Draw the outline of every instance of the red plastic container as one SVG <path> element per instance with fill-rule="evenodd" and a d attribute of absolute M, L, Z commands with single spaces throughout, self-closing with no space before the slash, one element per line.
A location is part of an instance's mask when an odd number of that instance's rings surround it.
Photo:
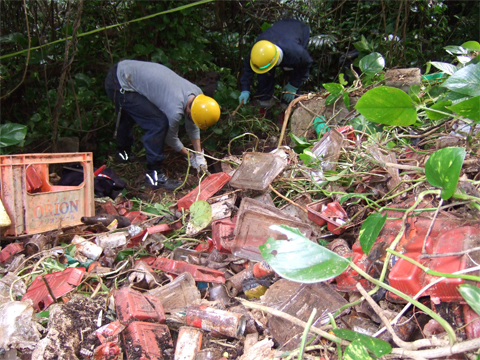
<path fill-rule="evenodd" d="M 34 234 L 69 226 L 74 226 L 82 224 L 81 217 L 94 215 L 94 182 L 92 153 L 61 153 L 45 154 L 25 154 L 0 156 L 0 198 L 13 224 L 3 234 L 18 236 L 22 234 Z M 50 164 L 70 164 L 79 163 L 83 168 L 84 180 L 79 186 L 64 186 L 52 185 L 49 178 Z"/>
<path fill-rule="evenodd" d="M 231 177 L 227 173 L 221 172 L 219 173 L 215 173 L 209 176 L 202 181 L 198 187 L 193 190 L 188 194 L 182 198 L 177 202 L 178 210 L 180 211 L 183 209 L 188 210 L 193 203 L 198 200 L 206 200 L 212 196 L 218 191 L 229 181 Z M 200 196 L 198 194 L 200 190 Z"/>
<path fill-rule="evenodd" d="M 22 298 L 22 301 L 29 299 L 33 301 L 33 306 L 36 311 L 41 311 L 49 307 L 58 298 L 66 294 L 79 285 L 86 270 L 84 267 L 73 268 L 69 267 L 63 271 L 53 273 L 42 276 L 37 276 L 32 283 L 25 294 Z M 56 299 L 52 299 L 43 279 L 46 280 L 55 298 Z"/>
<path fill-rule="evenodd" d="M 149 295 L 144 295 L 137 291 L 127 287 L 112 291 L 115 301 L 115 305 L 117 316 L 121 323 L 125 325 L 134 320 L 151 320 L 159 323 L 163 323 L 166 321 L 162 304 L 159 300 Z"/>
<path fill-rule="evenodd" d="M 316 223 L 321 226 L 327 224 L 327 229 L 333 233 L 337 235 L 342 234 L 345 230 L 345 228 L 338 228 L 343 224 L 336 221 L 338 219 L 345 221 L 349 218 L 345 211 L 342 207 L 338 202 L 331 202 L 330 199 L 323 199 L 316 202 L 307 205 L 308 217 L 310 220 Z"/>
<path fill-rule="evenodd" d="M 152 269 L 165 271 L 165 272 L 177 275 L 187 272 L 191 273 L 195 280 L 199 281 L 217 283 L 225 283 L 225 274 L 221 271 L 191 264 L 183 261 L 174 260 L 158 257 L 160 258 L 150 258 L 140 260 L 145 262 L 152 267 Z"/>
<path fill-rule="evenodd" d="M 0 263 L 3 263 L 9 259 L 14 255 L 24 250 L 24 246 L 20 243 L 12 243 L 8 245 L 0 252 Z"/>
<path fill-rule="evenodd" d="M 122 332 L 122 337 L 126 355 L 128 360 L 172 360 L 174 357 L 174 348 L 169 329 L 166 325 L 134 321 Z"/>
<path fill-rule="evenodd" d="M 214 247 L 221 253 L 231 253 L 231 251 L 235 236 L 234 232 L 236 224 L 236 217 L 231 220 L 229 218 L 217 220 L 212 222 L 212 239 L 214 243 Z"/>

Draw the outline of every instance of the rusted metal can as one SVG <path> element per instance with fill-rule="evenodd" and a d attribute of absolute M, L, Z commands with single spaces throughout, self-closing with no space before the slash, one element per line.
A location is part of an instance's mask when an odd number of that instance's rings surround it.
<path fill-rule="evenodd" d="M 179 330 L 178 339 L 176 343 L 176 347 L 175 351 L 174 360 L 195 360 L 197 354 L 200 350 L 202 342 L 203 334 L 201 330 L 192 327 L 182 326 Z"/>
<path fill-rule="evenodd" d="M 229 295 L 233 297 L 237 295 L 241 290 L 242 292 L 242 284 L 244 280 L 253 276 L 253 267 L 250 265 L 249 267 L 243 270 L 226 280 L 225 285 L 227 291 Z"/>
<path fill-rule="evenodd" d="M 187 309 L 186 316 L 186 324 L 212 332 L 216 335 L 223 335 L 229 337 L 238 338 L 244 333 L 246 326 L 246 319 L 244 315 L 240 314 L 216 309 L 201 305 L 192 305 Z"/>

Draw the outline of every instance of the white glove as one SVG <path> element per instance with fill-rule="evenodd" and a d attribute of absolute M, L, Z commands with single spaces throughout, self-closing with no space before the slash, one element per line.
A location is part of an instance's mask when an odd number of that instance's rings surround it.
<path fill-rule="evenodd" d="M 202 154 L 193 153 L 190 158 L 191 166 L 200 172 L 201 171 L 207 171 L 207 165 L 206 160 L 203 154 L 203 148 L 202 150 Z"/>

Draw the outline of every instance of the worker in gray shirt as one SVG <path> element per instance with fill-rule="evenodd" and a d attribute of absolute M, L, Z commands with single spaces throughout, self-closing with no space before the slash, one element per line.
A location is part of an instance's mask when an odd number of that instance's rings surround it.
<path fill-rule="evenodd" d="M 117 160 L 123 162 L 132 161 L 133 126 L 136 122 L 145 132 L 142 138 L 147 160 L 146 185 L 153 189 L 163 188 L 167 190 L 173 190 L 181 185 L 180 181 L 168 179 L 163 169 L 162 164 L 165 158 L 164 149 L 165 143 L 178 152 L 187 157 L 189 152 L 178 138 L 179 123 L 185 116 L 185 127 L 196 153 L 190 153 L 191 166 L 199 170 L 206 170 L 206 162 L 200 142 L 200 129 L 204 130 L 216 123 L 220 116 L 220 107 L 214 99 L 203 94 L 200 88 L 181 77 L 167 67 L 157 63 L 132 60 L 123 60 L 110 69 L 105 82 L 106 93 L 114 102 L 117 111 L 121 113 L 117 127 Z"/>

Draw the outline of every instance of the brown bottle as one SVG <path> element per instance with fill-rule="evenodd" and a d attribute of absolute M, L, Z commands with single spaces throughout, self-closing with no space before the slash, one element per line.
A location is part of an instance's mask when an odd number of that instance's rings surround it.
<path fill-rule="evenodd" d="M 131 221 L 126 217 L 117 215 L 111 215 L 105 214 L 107 215 L 97 215 L 89 217 L 83 217 L 80 219 L 82 223 L 89 225 L 92 225 L 100 223 L 108 227 L 114 220 L 117 220 L 118 224 L 117 228 L 122 228 L 127 227 L 131 225 Z"/>

